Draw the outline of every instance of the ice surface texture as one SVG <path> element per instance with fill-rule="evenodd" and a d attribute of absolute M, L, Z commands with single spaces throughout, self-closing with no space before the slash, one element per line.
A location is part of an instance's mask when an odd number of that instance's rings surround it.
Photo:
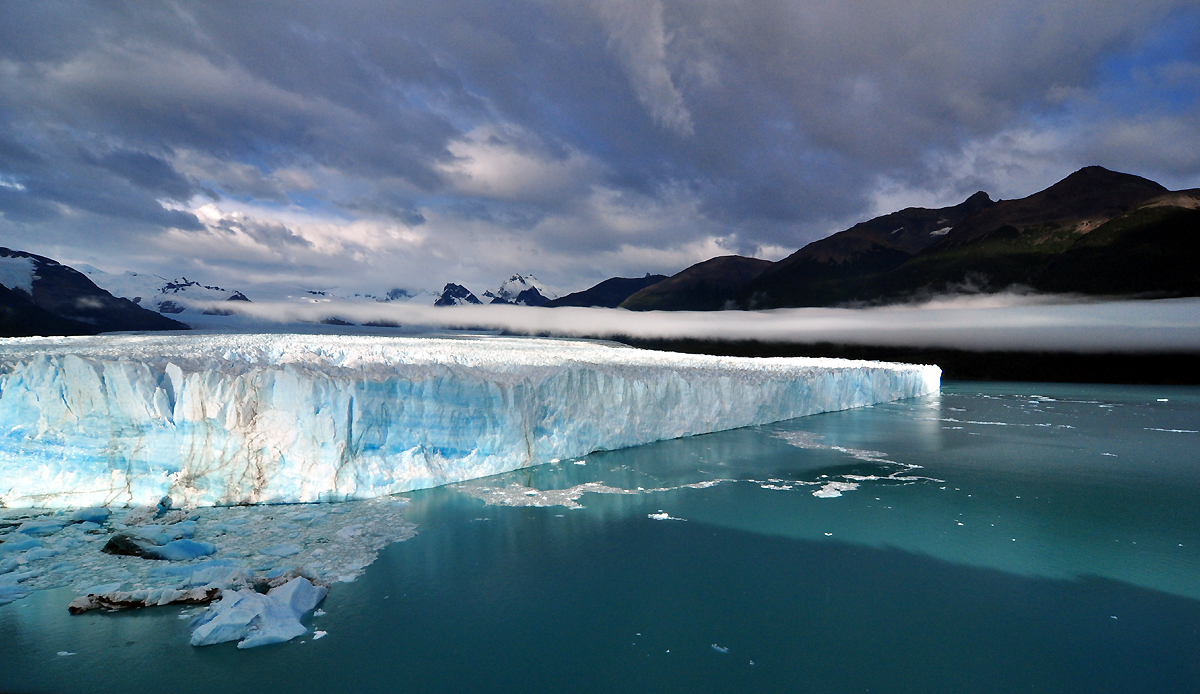
<path fill-rule="evenodd" d="M 326 501 L 373 497 L 491 475 L 560 458 L 922 395 L 939 388 L 938 367 L 822 359 L 749 359 L 655 352 L 592 342 L 511 338 L 386 338 L 367 336 L 261 334 L 257 335 L 137 335 L 14 339 L 0 344 L 0 503 L 12 507 L 73 507 L 148 504 L 168 494 L 180 505 Z"/>

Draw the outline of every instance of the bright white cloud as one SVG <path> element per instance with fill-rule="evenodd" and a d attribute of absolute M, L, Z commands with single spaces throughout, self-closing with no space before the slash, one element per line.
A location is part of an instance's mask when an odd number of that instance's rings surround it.
<path fill-rule="evenodd" d="M 599 162 L 573 150 L 556 154 L 535 138 L 513 127 L 502 128 L 488 126 L 475 129 L 446 147 L 455 158 L 437 166 L 455 186 L 456 193 L 514 202 L 548 202 L 576 197 L 598 181 L 603 170 Z"/>
<path fill-rule="evenodd" d="M 1076 297 L 1006 294 L 981 297 L 948 297 L 924 304 L 863 309 L 784 309 L 768 311 L 678 312 L 632 312 L 619 309 L 561 308 L 552 309 L 506 306 L 464 306 L 448 308 L 402 304 L 335 302 L 315 303 L 258 303 L 239 305 L 235 308 L 259 320 L 314 322 L 330 316 L 357 322 L 386 320 L 410 327 L 498 329 L 519 333 L 593 337 L 688 338 L 806 343 L 825 342 L 882 346 L 941 347 L 974 350 L 1033 350 L 1089 352 L 1178 350 L 1194 351 L 1200 343 L 1200 299 L 1078 302 Z"/>

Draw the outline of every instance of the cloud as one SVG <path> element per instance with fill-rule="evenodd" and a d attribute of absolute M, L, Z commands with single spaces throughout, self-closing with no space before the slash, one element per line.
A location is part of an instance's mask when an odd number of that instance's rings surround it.
<path fill-rule="evenodd" d="M 290 281 L 316 267 L 342 285 L 386 282 L 385 265 L 438 287 L 447 280 L 493 284 L 514 271 L 531 271 L 571 289 L 613 275 L 677 271 L 699 249 L 779 255 L 872 215 L 915 204 L 953 204 L 980 188 L 999 198 L 1027 195 L 1089 163 L 1145 175 L 1176 187 L 1200 187 L 1199 135 L 1200 12 L 1191 0 L 1021 0 L 988 4 L 917 0 L 798 2 L 794 0 L 511 1 L 502 7 L 476 0 L 355 0 L 352 11 L 330 0 L 229 4 L 199 0 L 158 6 L 0 3 L 0 182 L 0 242 L 109 267 L 167 273 L 193 263 L 234 277 L 238 272 Z M 207 204 L 257 220 L 247 233 L 218 232 L 194 212 Z M 253 246 L 254 265 L 238 254 Z"/>
<path fill-rule="evenodd" d="M 1200 299 L 1078 302 L 1074 297 L 1011 294 L 980 297 L 948 297 L 923 304 L 865 309 L 786 309 L 756 312 L 631 312 L 619 309 L 564 308 L 549 309 L 513 306 L 466 306 L 446 308 L 403 304 L 334 302 L 311 303 L 259 302 L 236 306 L 237 311 L 257 320 L 316 322 L 332 316 L 356 322 L 387 321 L 415 329 L 467 328 L 510 331 L 525 334 L 595 337 L 687 338 L 807 343 L 825 342 L 879 346 L 937 347 L 973 350 L 1016 350 L 1090 352 L 1196 351 L 1200 341 Z"/>
<path fill-rule="evenodd" d="M 684 103 L 683 96 L 674 83 L 667 64 L 667 51 L 669 40 L 663 21 L 663 4 L 658 0 L 640 2 L 636 0 L 607 0 L 600 5 L 600 13 L 609 32 L 609 47 L 620 59 L 635 94 L 657 123 L 681 136 L 692 136 L 694 132 L 691 113 Z"/>
<path fill-rule="evenodd" d="M 511 126 L 504 128 L 485 126 L 464 134 L 461 138 L 448 142 L 447 149 L 455 158 L 438 164 L 438 168 L 451 183 L 455 192 L 464 196 L 512 202 L 535 202 L 548 206 L 586 194 L 590 186 L 602 179 L 601 164 L 575 150 L 564 147 L 552 148 L 535 136 Z"/>

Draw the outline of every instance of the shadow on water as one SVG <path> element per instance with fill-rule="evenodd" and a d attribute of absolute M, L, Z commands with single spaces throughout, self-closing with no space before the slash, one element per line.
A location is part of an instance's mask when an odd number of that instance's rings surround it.
<path fill-rule="evenodd" d="M 336 584 L 313 625 L 329 636 L 240 652 L 231 644 L 193 649 L 178 608 L 159 608 L 121 614 L 67 615 L 71 589 L 41 592 L 0 608 L 0 692 L 29 692 L 456 692 L 1156 692 L 1200 692 L 1200 593 L 1196 590 L 1200 473 L 1194 453 L 1198 389 L 950 384 L 938 396 L 587 456 L 479 481 L 484 486 L 562 489 L 594 481 L 646 493 L 584 495 L 584 509 L 488 506 L 458 489 L 416 491 L 405 517 L 418 525 L 418 537 L 388 547 L 354 584 Z M 810 485 L 779 491 L 745 481 L 700 488 L 679 487 L 707 480 L 785 479 L 804 481 L 888 474 L 908 463 L 922 465 L 911 473 L 939 479 L 898 487 L 879 479 L 835 499 L 815 498 Z M 687 521 L 649 519 L 660 508 Z"/>
<path fill-rule="evenodd" d="M 231 645 L 194 649 L 186 645 L 186 624 L 169 608 L 119 615 L 68 617 L 61 603 L 21 601 L 0 609 L 0 689 L 10 692 L 211 691 L 614 692 L 1196 692 L 1200 687 L 1200 602 L 1105 579 L 1052 580 L 958 565 L 893 549 L 773 537 L 694 522 L 655 522 L 642 516 L 602 522 L 558 508 L 496 508 L 458 496 L 414 503 L 413 516 L 423 529 L 417 538 L 390 546 L 355 584 L 335 586 L 316 625 L 329 637 L 240 652 Z"/>

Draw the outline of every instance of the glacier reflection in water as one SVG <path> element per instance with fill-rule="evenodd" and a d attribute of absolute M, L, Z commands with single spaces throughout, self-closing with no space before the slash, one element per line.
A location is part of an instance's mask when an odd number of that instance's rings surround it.
<path fill-rule="evenodd" d="M 0 608 L 0 691 L 123 691 L 131 686 L 189 691 L 606 691 L 810 691 L 821 692 L 1196 691 L 1200 684 L 1200 552 L 1199 389 L 960 383 L 944 385 L 941 395 L 591 455 L 442 488 L 411 492 L 403 516 L 417 526 L 417 537 L 389 546 L 354 584 L 337 584 L 311 626 L 329 635 L 247 653 L 221 646 L 193 650 L 176 608 L 67 617 L 64 591 L 44 592 Z"/>

